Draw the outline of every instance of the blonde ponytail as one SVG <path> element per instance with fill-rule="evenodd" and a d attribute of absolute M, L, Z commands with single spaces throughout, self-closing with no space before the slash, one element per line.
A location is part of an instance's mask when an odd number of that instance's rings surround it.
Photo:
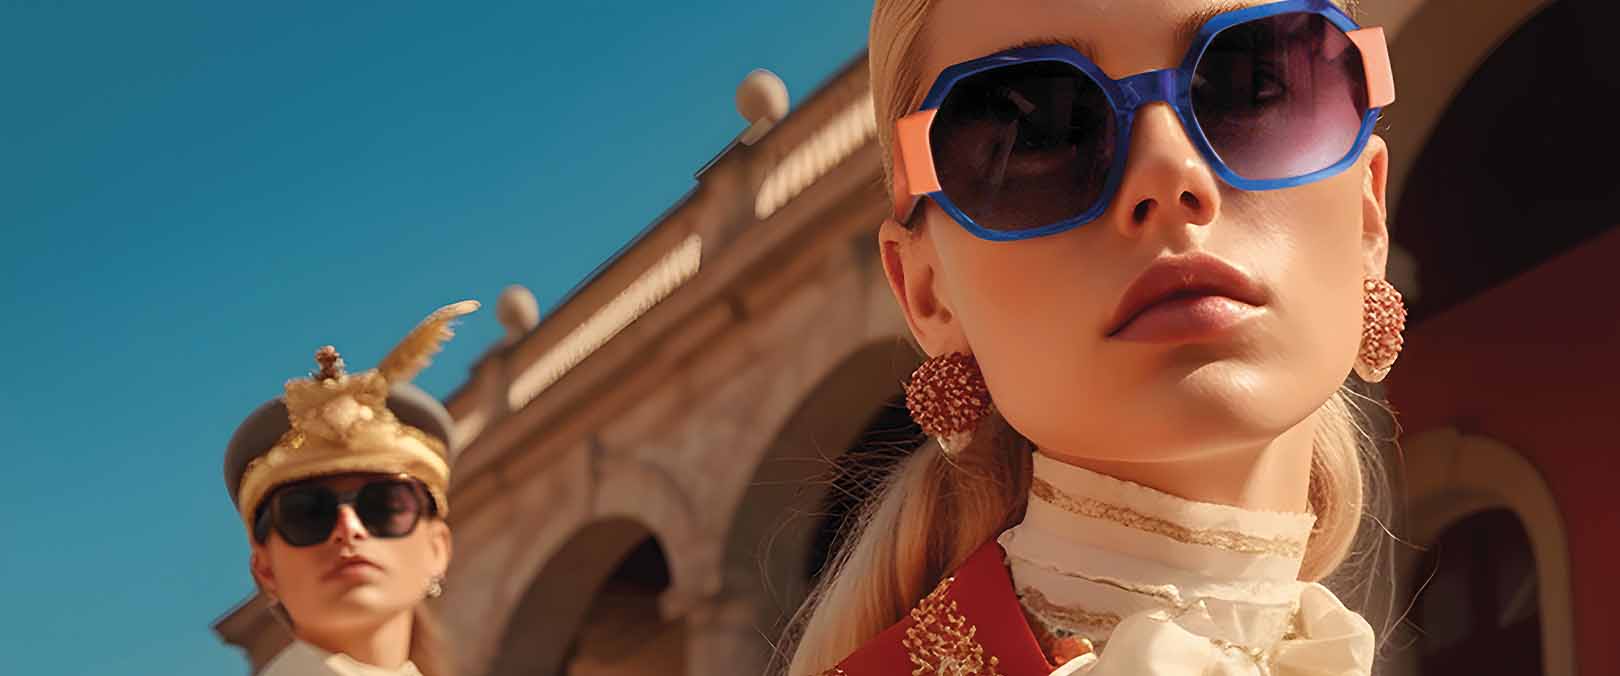
<path fill-rule="evenodd" d="M 1033 448 L 996 416 L 982 428 L 973 444 L 949 458 L 934 444 L 925 445 L 897 466 L 876 499 L 863 508 L 852 539 L 830 563 L 816 591 L 795 618 L 790 636 L 796 634 L 797 646 L 787 670 L 789 676 L 814 675 L 828 669 L 899 618 L 978 547 L 1022 518 L 1030 481 Z"/>
<path fill-rule="evenodd" d="M 1371 496 L 1365 494 L 1364 472 L 1379 469 L 1380 463 L 1373 445 L 1359 423 L 1362 413 L 1350 402 L 1351 392 L 1342 387 L 1322 407 L 1318 414 L 1310 476 L 1309 505 L 1317 520 L 1307 545 L 1300 575 L 1302 580 L 1317 581 L 1328 576 L 1343 562 L 1354 544 L 1363 508 Z"/>

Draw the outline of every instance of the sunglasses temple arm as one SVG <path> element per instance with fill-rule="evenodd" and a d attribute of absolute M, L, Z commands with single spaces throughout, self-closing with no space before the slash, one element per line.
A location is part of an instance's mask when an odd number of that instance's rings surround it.
<path fill-rule="evenodd" d="M 896 120 L 892 160 L 893 218 L 902 225 L 911 215 L 919 201 L 920 197 L 940 190 L 931 152 L 929 132 L 938 109 L 926 109 Z"/>
<path fill-rule="evenodd" d="M 1364 71 L 1368 88 L 1368 105 L 1372 108 L 1381 108 L 1395 102 L 1395 89 L 1390 57 L 1384 30 L 1380 27 L 1370 27 L 1350 31 L 1345 34 L 1357 47 L 1362 56 Z"/>

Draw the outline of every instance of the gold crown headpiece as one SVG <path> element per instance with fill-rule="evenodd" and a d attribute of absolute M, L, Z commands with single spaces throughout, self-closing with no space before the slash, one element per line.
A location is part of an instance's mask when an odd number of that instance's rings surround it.
<path fill-rule="evenodd" d="M 342 359 L 331 345 L 323 347 L 315 354 L 320 369 L 309 377 L 286 382 L 284 398 L 289 427 L 268 451 L 248 462 L 239 482 L 237 505 L 251 533 L 257 505 L 277 486 L 314 477 L 350 473 L 404 473 L 424 483 L 442 515 L 448 514 L 449 458 L 446 442 L 400 421 L 388 406 L 390 387 L 409 383 L 453 335 L 452 321 L 479 309 L 479 303 L 468 300 L 442 307 L 423 320 L 372 370 L 356 374 L 345 374 Z"/>

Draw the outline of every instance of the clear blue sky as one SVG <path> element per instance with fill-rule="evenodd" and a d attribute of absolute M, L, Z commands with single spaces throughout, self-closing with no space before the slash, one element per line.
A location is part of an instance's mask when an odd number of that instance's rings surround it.
<path fill-rule="evenodd" d="M 354 368 L 368 368 L 429 309 L 466 296 L 487 303 L 418 383 L 442 397 L 463 382 L 470 363 L 501 334 L 492 305 L 505 284 L 527 284 L 545 309 L 692 186 L 692 173 L 744 126 L 732 104 L 736 84 L 753 67 L 770 67 L 784 78 L 796 102 L 863 47 L 869 3 L 862 1 L 454 4 L 384 3 L 90 3 L 16 0 L 0 3 L 0 299 L 0 349 L 7 357 L 0 402 L 0 674 L 245 674 L 245 661 L 215 638 L 210 623 L 250 592 L 246 540 L 220 480 L 222 447 L 241 416 L 310 368 L 313 349 L 334 342 Z"/>

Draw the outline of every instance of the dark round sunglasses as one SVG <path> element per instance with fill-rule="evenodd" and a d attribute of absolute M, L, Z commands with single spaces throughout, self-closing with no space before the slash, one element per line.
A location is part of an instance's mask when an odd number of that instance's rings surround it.
<path fill-rule="evenodd" d="M 289 484 L 278 489 L 260 506 L 255 522 L 255 539 L 262 544 L 273 528 L 290 547 L 308 547 L 327 541 L 336 526 L 342 505 L 350 505 L 369 534 L 381 538 L 400 538 L 412 534 L 424 513 L 431 515 L 437 513 L 432 500 L 419 481 L 405 477 L 391 477 L 369 481 L 355 490 L 341 493 L 315 480 Z"/>

